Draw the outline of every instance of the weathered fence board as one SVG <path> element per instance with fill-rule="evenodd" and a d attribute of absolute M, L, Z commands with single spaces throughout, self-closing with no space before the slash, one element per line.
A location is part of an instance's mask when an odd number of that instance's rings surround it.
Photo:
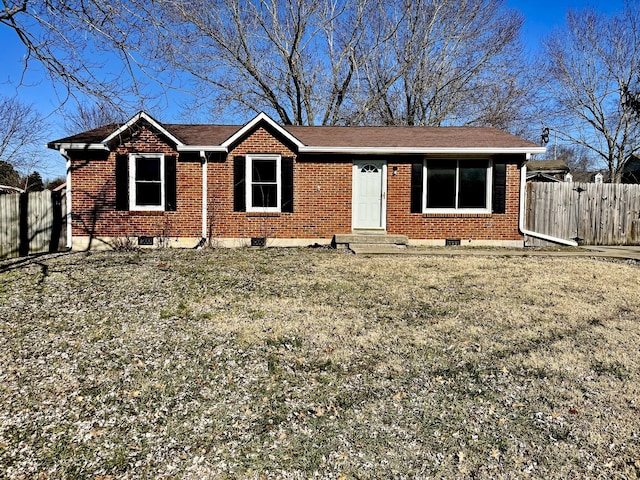
<path fill-rule="evenodd" d="M 4 258 L 17 256 L 20 242 L 20 195 L 12 194 L 0 195 L 0 258 Z"/>
<path fill-rule="evenodd" d="M 66 240 L 66 204 L 64 192 L 43 191 L 21 194 L 14 194 L 0 195 L 0 258 L 6 258 L 39 253 L 55 252 L 65 248 Z"/>
<path fill-rule="evenodd" d="M 595 245 L 640 245 L 640 185 L 630 184 L 560 183 L 529 182 L 526 188 L 526 229 L 559 238 L 577 240 L 580 244 Z M 549 245 L 545 241 L 527 237 L 524 243 L 528 246 Z"/>

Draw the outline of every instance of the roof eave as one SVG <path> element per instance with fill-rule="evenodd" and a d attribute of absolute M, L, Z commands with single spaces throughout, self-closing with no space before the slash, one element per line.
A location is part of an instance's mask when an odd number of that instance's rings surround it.
<path fill-rule="evenodd" d="M 221 152 L 225 153 L 229 150 L 225 147 L 220 145 L 181 145 L 177 147 L 177 151 L 188 152 L 200 151 L 213 152 Z"/>
<path fill-rule="evenodd" d="M 494 154 L 536 154 L 545 153 L 546 149 L 543 147 L 471 147 L 467 148 L 453 147 L 342 147 L 320 146 L 303 146 L 299 148 L 299 153 L 331 153 L 354 154 L 468 154 L 466 155 L 481 154 L 485 155 Z"/>
<path fill-rule="evenodd" d="M 69 142 L 52 142 L 47 144 L 47 148 L 58 150 L 88 150 L 107 151 L 111 151 L 107 144 L 101 143 L 87 143 Z"/>
<path fill-rule="evenodd" d="M 559 169 L 549 170 L 545 169 L 537 170 L 529 168 L 528 167 L 528 172 L 534 173 L 553 174 L 558 174 L 567 173 L 571 170 L 567 169 Z"/>

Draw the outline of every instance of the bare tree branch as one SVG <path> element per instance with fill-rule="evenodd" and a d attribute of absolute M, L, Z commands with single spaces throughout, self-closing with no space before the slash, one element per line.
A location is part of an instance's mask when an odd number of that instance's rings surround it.
<path fill-rule="evenodd" d="M 102 103 L 95 103 L 91 104 L 85 103 L 78 103 L 76 109 L 65 115 L 65 125 L 66 129 L 69 134 L 85 131 L 112 124 L 122 124 L 126 122 L 129 115 L 123 109 L 115 108 L 112 104 Z"/>
<path fill-rule="evenodd" d="M 0 160 L 12 165 L 18 170 L 24 170 L 32 167 L 34 159 L 37 155 L 36 151 L 42 148 L 47 132 L 47 125 L 39 113 L 30 105 L 22 103 L 15 98 L 0 97 Z"/>
<path fill-rule="evenodd" d="M 554 34 L 544 43 L 547 61 L 543 72 L 547 80 L 551 118 L 559 135 L 574 144 L 586 147 L 601 159 L 608 169 L 610 179 L 617 182 L 621 179 L 624 167 L 631 155 L 640 151 L 640 123 L 625 93 L 631 88 L 638 88 L 638 72 L 640 68 L 640 5 L 636 2 L 628 2 L 621 13 L 610 17 L 598 14 L 594 10 L 569 11 L 565 29 Z"/>
<path fill-rule="evenodd" d="M 502 126 L 509 123 L 505 117 L 506 105 L 511 105 L 511 115 L 516 117 L 522 107 L 514 108 L 525 92 L 519 88 L 500 88 L 518 74 L 519 50 L 518 37 L 522 22 L 521 16 L 504 8 L 504 1 L 480 0 L 464 2 L 419 0 L 402 6 L 406 14 L 385 49 L 378 50 L 378 55 L 369 62 L 368 68 L 372 73 L 369 77 L 377 86 L 377 97 L 372 98 L 369 108 L 376 110 L 381 123 L 419 125 L 464 124 L 498 124 Z M 493 121 L 485 108 L 495 102 L 502 103 L 500 120 Z M 393 73 L 399 73 L 398 77 L 393 78 Z"/>
<path fill-rule="evenodd" d="M 150 78 L 147 74 L 152 72 L 146 58 L 140 55 L 145 36 L 151 33 L 152 24 L 147 21 L 153 14 L 154 0 L 136 0 L 132 1 L 116 0 L 105 2 L 98 0 L 3 0 L 0 12 L 0 28 L 5 27 L 11 29 L 26 48 L 24 71 L 28 69 L 32 60 L 40 63 L 51 81 L 62 88 L 62 101 L 77 95 L 88 95 L 103 102 L 127 99 L 137 103 L 152 96 L 147 87 L 150 81 L 158 83 L 159 77 Z"/>

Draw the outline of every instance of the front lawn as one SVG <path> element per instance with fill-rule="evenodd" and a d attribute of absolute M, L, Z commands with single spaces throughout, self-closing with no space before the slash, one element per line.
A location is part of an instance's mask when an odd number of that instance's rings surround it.
<path fill-rule="evenodd" d="M 0 478 L 186 479 L 265 478 L 639 478 L 640 470 L 640 264 L 579 258 L 437 257 L 364 257 L 323 249 L 232 250 L 115 252 L 63 255 L 0 263 Z"/>

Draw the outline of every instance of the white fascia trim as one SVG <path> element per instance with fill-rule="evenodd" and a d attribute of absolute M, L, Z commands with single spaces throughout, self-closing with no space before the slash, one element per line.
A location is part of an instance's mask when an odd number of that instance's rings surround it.
<path fill-rule="evenodd" d="M 167 130 L 157 121 L 145 112 L 141 111 L 135 115 L 119 128 L 102 141 L 102 143 L 107 143 L 124 132 L 140 120 L 144 119 L 160 132 L 167 137 L 178 146 L 182 146 L 184 144 Z"/>
<path fill-rule="evenodd" d="M 177 147 L 177 151 L 190 152 L 203 152 L 201 151 L 210 152 L 227 152 L 228 150 L 227 148 L 219 145 L 181 145 Z"/>
<path fill-rule="evenodd" d="M 102 143 L 54 143 L 52 148 L 61 151 L 63 150 L 68 152 L 70 150 L 97 150 L 108 151 L 110 150 L 108 146 Z"/>
<path fill-rule="evenodd" d="M 545 153 L 546 149 L 544 147 L 520 148 L 496 148 L 486 147 L 470 148 L 448 147 L 341 147 L 319 146 L 303 146 L 298 148 L 300 153 L 333 153 L 356 154 L 466 154 L 480 154 L 484 155 L 495 154 L 532 154 Z"/>
<path fill-rule="evenodd" d="M 226 149 L 236 141 L 244 136 L 259 123 L 263 121 L 267 123 L 275 130 L 294 144 L 298 149 L 302 149 L 304 144 L 278 124 L 266 114 L 263 112 L 260 113 L 224 142 L 220 145 Z"/>

